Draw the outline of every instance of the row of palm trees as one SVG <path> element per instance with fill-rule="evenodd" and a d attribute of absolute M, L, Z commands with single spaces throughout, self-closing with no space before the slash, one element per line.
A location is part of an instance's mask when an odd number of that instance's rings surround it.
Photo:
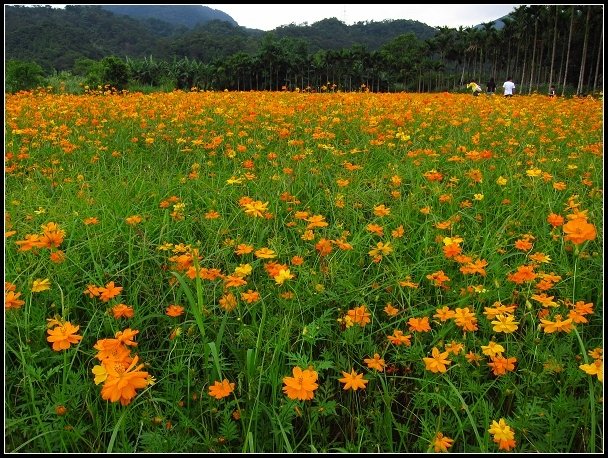
<path fill-rule="evenodd" d="M 412 34 L 404 34 L 388 42 L 378 50 L 370 51 L 360 44 L 337 50 L 319 50 L 311 54 L 305 41 L 292 38 L 279 38 L 272 31 L 263 37 L 255 54 L 239 52 L 223 59 L 205 62 L 183 56 L 168 62 L 147 58 L 126 60 L 131 78 L 140 84 L 156 86 L 170 79 L 176 88 L 187 89 L 194 87 L 204 90 L 329 90 L 415 91 L 423 92 L 460 90 L 471 80 L 484 82 L 493 77 L 500 81 L 511 76 L 517 85 L 519 93 L 532 93 L 555 85 L 563 96 L 566 91 L 578 95 L 598 92 L 603 85 L 603 5 L 533 5 L 516 7 L 504 21 L 504 27 L 498 28 L 491 22 L 478 27 L 457 28 L 439 27 L 435 36 L 425 41 L 419 40 Z"/>

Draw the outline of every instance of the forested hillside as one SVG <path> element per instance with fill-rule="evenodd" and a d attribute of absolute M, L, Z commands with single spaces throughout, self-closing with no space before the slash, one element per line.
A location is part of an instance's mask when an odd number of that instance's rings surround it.
<path fill-rule="evenodd" d="M 493 76 L 499 83 L 512 76 L 518 95 L 546 90 L 554 84 L 559 94 L 599 93 L 603 86 L 603 5 L 532 5 L 516 7 L 510 15 L 475 27 L 433 28 L 415 21 L 401 20 L 362 22 L 349 26 L 332 17 L 313 24 L 290 24 L 268 32 L 246 28 L 216 19 L 189 27 L 149 17 L 139 20 L 109 12 L 98 6 L 69 6 L 62 10 L 49 7 L 5 6 L 5 58 L 7 62 L 7 91 L 35 87 L 43 77 L 63 72 L 64 79 L 71 74 L 83 77 L 82 85 L 137 89 L 162 86 L 163 90 L 198 88 L 204 90 L 330 90 L 413 91 L 420 92 L 464 90 L 467 83 L 474 80 L 484 84 Z"/>

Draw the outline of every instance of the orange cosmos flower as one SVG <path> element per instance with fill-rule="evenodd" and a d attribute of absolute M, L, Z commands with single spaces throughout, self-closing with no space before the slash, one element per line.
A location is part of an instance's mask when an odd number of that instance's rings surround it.
<path fill-rule="evenodd" d="M 411 346 L 411 335 L 403 335 L 403 331 L 397 329 L 393 331 L 393 335 L 391 335 L 387 336 L 387 339 L 393 344 L 398 346 L 401 345 Z"/>
<path fill-rule="evenodd" d="M 382 205 L 374 206 L 373 211 L 375 215 L 381 217 L 386 216 L 390 214 L 390 208 L 386 207 L 384 204 L 380 204 Z"/>
<path fill-rule="evenodd" d="M 367 364 L 368 368 L 376 370 L 381 372 L 384 371 L 385 361 L 382 357 L 381 359 L 379 353 L 375 353 L 373 357 L 374 358 L 365 358 L 364 361 Z"/>
<path fill-rule="evenodd" d="M 438 319 L 442 322 L 444 322 L 454 317 L 455 316 L 455 312 L 445 305 L 444 307 L 436 309 L 436 313 L 432 316 Z"/>
<path fill-rule="evenodd" d="M 553 227 L 557 227 L 561 226 L 564 222 L 564 219 L 560 214 L 550 213 L 547 218 L 547 222 Z"/>
<path fill-rule="evenodd" d="M 562 332 L 569 333 L 572 329 L 572 319 L 569 318 L 565 320 L 562 320 L 562 316 L 558 314 L 554 317 L 554 321 L 543 319 L 539 320 L 541 321 L 540 328 L 544 330 L 545 333 Z"/>
<path fill-rule="evenodd" d="M 233 275 L 228 275 L 224 277 L 224 287 L 226 288 L 237 287 L 242 286 L 247 284 L 247 281 L 242 278 L 241 276 Z"/>
<path fill-rule="evenodd" d="M 447 449 L 453 445 L 454 440 L 448 437 L 442 434 L 444 433 L 438 432 L 432 442 L 432 444 L 436 453 L 443 452 L 447 452 Z"/>
<path fill-rule="evenodd" d="M 372 223 L 371 223 L 366 226 L 366 230 L 375 234 L 381 237 L 384 235 L 383 228 L 382 226 Z"/>
<path fill-rule="evenodd" d="M 112 402 L 120 401 L 121 405 L 127 406 L 136 395 L 136 390 L 147 387 L 149 383 L 149 376 L 148 372 L 139 370 L 145 366 L 142 364 L 136 367 L 139 357 L 135 356 L 129 366 L 126 369 L 123 364 L 106 365 L 107 377 L 101 391 L 101 395 L 104 400 L 108 400 Z"/>
<path fill-rule="evenodd" d="M 347 315 L 350 319 L 353 324 L 359 324 L 359 326 L 363 327 L 367 324 L 371 322 L 370 315 L 367 311 L 365 305 L 361 305 L 361 306 L 350 309 L 347 313 Z"/>
<path fill-rule="evenodd" d="M 133 340 L 140 330 L 133 330 L 129 328 L 124 329 L 126 330 L 120 331 L 115 332 L 115 338 L 121 343 L 126 346 L 137 346 L 137 343 Z"/>
<path fill-rule="evenodd" d="M 97 217 L 91 217 L 84 219 L 83 222 L 86 225 L 95 225 L 99 223 L 99 221 Z"/>
<path fill-rule="evenodd" d="M 241 292 L 241 299 L 247 303 L 251 304 L 259 300 L 260 296 L 259 292 L 250 289 L 246 292 Z"/>
<path fill-rule="evenodd" d="M 464 344 L 454 341 L 449 342 L 451 343 L 446 343 L 444 346 L 445 351 L 452 354 L 457 355 L 463 351 L 464 349 Z"/>
<path fill-rule="evenodd" d="M 482 357 L 471 351 L 469 351 L 465 356 L 465 357 L 469 363 L 479 366 L 479 361 L 481 361 Z"/>
<path fill-rule="evenodd" d="M 478 329 L 477 324 L 477 319 L 474 313 L 470 311 L 468 307 L 463 308 L 456 308 L 455 311 L 454 320 L 455 324 L 463 329 L 463 331 L 474 331 Z"/>
<path fill-rule="evenodd" d="M 387 303 L 387 304 L 383 309 L 386 314 L 392 317 L 396 316 L 399 312 L 399 309 L 395 308 L 391 303 Z"/>
<path fill-rule="evenodd" d="M 238 244 L 236 248 L 235 253 L 238 255 L 242 255 L 250 253 L 254 250 L 254 247 L 250 245 L 246 244 Z"/>
<path fill-rule="evenodd" d="M 61 325 L 59 325 L 54 328 L 47 331 L 49 335 L 46 340 L 52 343 L 52 347 L 54 351 L 59 351 L 68 349 L 71 345 L 79 342 L 83 337 L 75 334 L 79 331 L 79 326 L 74 326 L 69 321 Z"/>
<path fill-rule="evenodd" d="M 342 371 L 343 378 L 339 379 L 340 382 L 345 384 L 343 388 L 345 390 L 351 389 L 355 391 L 360 388 L 365 389 L 366 385 L 369 381 L 363 378 L 364 373 L 358 374 L 352 369 L 350 373 Z"/>
<path fill-rule="evenodd" d="M 114 317 L 115 318 L 117 319 L 122 317 L 127 318 L 132 318 L 134 315 L 134 311 L 133 307 L 121 303 L 116 305 L 111 309 Z"/>
<path fill-rule="evenodd" d="M 516 272 L 507 275 L 507 279 L 517 284 L 521 284 L 525 282 L 532 281 L 536 279 L 537 275 L 534 271 L 535 266 L 533 265 L 523 265 L 518 267 Z"/>
<path fill-rule="evenodd" d="M 566 235 L 564 236 L 564 240 L 568 240 L 577 245 L 584 243 L 586 241 L 595 239 L 596 235 L 596 229 L 594 225 L 581 218 L 572 220 L 563 225 L 563 230 Z"/>
<path fill-rule="evenodd" d="M 51 252 L 49 257 L 51 261 L 52 262 L 58 264 L 62 263 L 66 258 L 66 257 L 65 253 L 61 250 L 56 250 L 52 252 Z"/>
<path fill-rule="evenodd" d="M 292 369 L 293 377 L 286 376 L 282 379 L 284 385 L 283 390 L 290 399 L 296 400 L 311 400 L 314 396 L 314 392 L 318 387 L 317 381 L 318 377 L 318 373 L 310 368 L 303 370 L 297 366 Z"/>
<path fill-rule="evenodd" d="M 304 261 L 304 259 L 300 256 L 293 256 L 290 261 L 292 265 L 297 266 L 302 265 Z"/>
<path fill-rule="evenodd" d="M 443 286 L 443 283 L 446 282 L 451 281 L 449 277 L 441 270 L 436 272 L 435 272 L 426 276 L 426 278 L 432 281 L 435 286 Z"/>
<path fill-rule="evenodd" d="M 220 382 L 215 380 L 214 385 L 210 386 L 208 391 L 209 395 L 219 400 L 230 395 L 234 391 L 235 383 L 231 383 L 226 379 L 224 379 Z"/>
<path fill-rule="evenodd" d="M 166 310 L 166 314 L 170 317 L 177 317 L 181 316 L 184 312 L 184 307 L 179 305 L 174 304 L 170 304 L 167 308 Z"/>
<path fill-rule="evenodd" d="M 5 309 L 9 309 L 13 308 L 16 309 L 21 308 L 22 305 L 26 302 L 20 299 L 19 298 L 21 294 L 20 292 L 11 291 L 7 291 L 9 292 L 5 292 Z"/>
<path fill-rule="evenodd" d="M 227 293 L 229 294 L 224 295 L 219 299 L 219 303 L 221 307 L 225 310 L 229 312 L 235 309 L 237 305 L 237 300 L 235 296 L 231 293 Z"/>
<path fill-rule="evenodd" d="M 440 352 L 438 348 L 433 347 L 432 352 L 432 357 L 424 357 L 423 360 L 425 364 L 425 369 L 430 371 L 434 373 L 445 373 L 447 370 L 447 366 L 453 362 L 448 359 L 449 352 Z"/>
<path fill-rule="evenodd" d="M 325 217 L 321 215 L 314 215 L 304 219 L 309 223 L 306 228 L 306 229 L 310 230 L 319 227 L 325 227 L 329 225 L 326 221 L 325 223 Z"/>
<path fill-rule="evenodd" d="M 410 331 L 427 332 L 431 330 L 428 317 L 417 318 L 412 317 L 408 321 Z"/>
<path fill-rule="evenodd" d="M 492 370 L 495 375 L 504 375 L 506 372 L 515 370 L 515 364 L 514 364 L 517 360 L 515 357 L 507 358 L 501 355 L 491 356 L 491 362 L 488 363 L 488 365 Z"/>
<path fill-rule="evenodd" d="M 142 222 L 142 217 L 138 215 L 135 215 L 125 218 L 125 222 L 128 224 L 133 226 L 138 224 Z"/>
<path fill-rule="evenodd" d="M 315 245 L 315 249 L 318 251 L 320 256 L 325 256 L 331 253 L 332 249 L 332 246 L 330 240 L 323 238 L 321 238 Z"/>
<path fill-rule="evenodd" d="M 19 246 L 19 251 L 28 251 L 34 248 L 40 248 L 43 246 L 40 240 L 40 236 L 36 234 L 27 234 L 24 240 L 19 240 L 14 243 Z"/>
<path fill-rule="evenodd" d="M 88 295 L 90 298 L 97 297 L 100 295 L 99 287 L 96 286 L 92 284 L 88 284 L 90 285 L 87 285 L 87 289 L 83 292 L 83 294 Z"/>
<path fill-rule="evenodd" d="M 276 253 L 272 250 L 268 248 L 264 247 L 255 251 L 254 253 L 257 258 L 266 259 L 271 259 L 276 257 Z"/>
<path fill-rule="evenodd" d="M 99 287 L 98 290 L 100 299 L 104 302 L 108 302 L 111 299 L 120 294 L 123 288 L 115 285 L 113 281 L 107 283 L 105 287 Z"/>
<path fill-rule="evenodd" d="M 485 260 L 480 259 L 473 262 L 467 263 L 459 269 L 463 274 L 479 274 L 483 276 L 486 276 L 485 266 L 489 263 Z"/>
<path fill-rule="evenodd" d="M 531 300 L 532 299 L 541 303 L 543 307 L 557 307 L 560 305 L 554 301 L 553 300 L 555 296 L 549 296 L 545 293 L 541 293 L 543 294 L 535 294 L 531 296 Z"/>
<path fill-rule="evenodd" d="M 268 202 L 255 201 L 251 201 L 242 205 L 245 212 L 247 214 L 254 217 L 264 217 L 267 211 Z"/>
<path fill-rule="evenodd" d="M 42 224 L 43 234 L 40 238 L 40 246 L 47 248 L 58 248 L 64 240 L 65 235 L 65 231 L 60 229 L 56 223 L 50 222 L 43 226 Z"/>

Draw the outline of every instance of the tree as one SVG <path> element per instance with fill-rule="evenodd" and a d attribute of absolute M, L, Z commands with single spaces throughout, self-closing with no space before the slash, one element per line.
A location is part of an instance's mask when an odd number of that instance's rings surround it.
<path fill-rule="evenodd" d="M 6 78 L 5 82 L 7 91 L 12 93 L 22 90 L 28 90 L 33 89 L 43 84 L 44 78 L 44 72 L 41 66 L 34 62 L 29 62 L 17 60 L 9 60 L 6 64 L 5 75 L 6 73 Z"/>

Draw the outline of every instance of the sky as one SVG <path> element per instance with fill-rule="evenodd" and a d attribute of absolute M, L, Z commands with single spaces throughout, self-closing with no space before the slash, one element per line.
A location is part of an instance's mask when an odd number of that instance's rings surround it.
<path fill-rule="evenodd" d="M 520 5 L 504 4 L 471 4 L 459 5 L 437 4 L 416 4 L 412 5 L 404 4 L 206 4 L 205 6 L 225 12 L 235 20 L 240 26 L 267 31 L 272 30 L 280 26 L 292 24 L 300 25 L 306 23 L 310 25 L 323 19 L 334 17 L 348 25 L 363 21 L 377 21 L 402 19 L 415 20 L 433 27 L 447 26 L 451 28 L 470 27 L 486 22 L 493 21 L 511 12 Z M 50 5 L 54 7 L 63 7 L 66 5 Z"/>
<path fill-rule="evenodd" d="M 437 4 L 375 4 L 216 4 L 209 4 L 203 5 L 224 12 L 231 16 L 240 26 L 268 31 L 283 25 L 288 25 L 292 23 L 299 25 L 305 22 L 312 24 L 326 18 L 334 17 L 348 25 L 363 21 L 376 21 L 402 19 L 416 20 L 433 27 L 447 26 L 451 28 L 468 27 L 495 20 L 511 12 L 520 5 L 502 4 L 481 4 L 459 5 Z"/>

